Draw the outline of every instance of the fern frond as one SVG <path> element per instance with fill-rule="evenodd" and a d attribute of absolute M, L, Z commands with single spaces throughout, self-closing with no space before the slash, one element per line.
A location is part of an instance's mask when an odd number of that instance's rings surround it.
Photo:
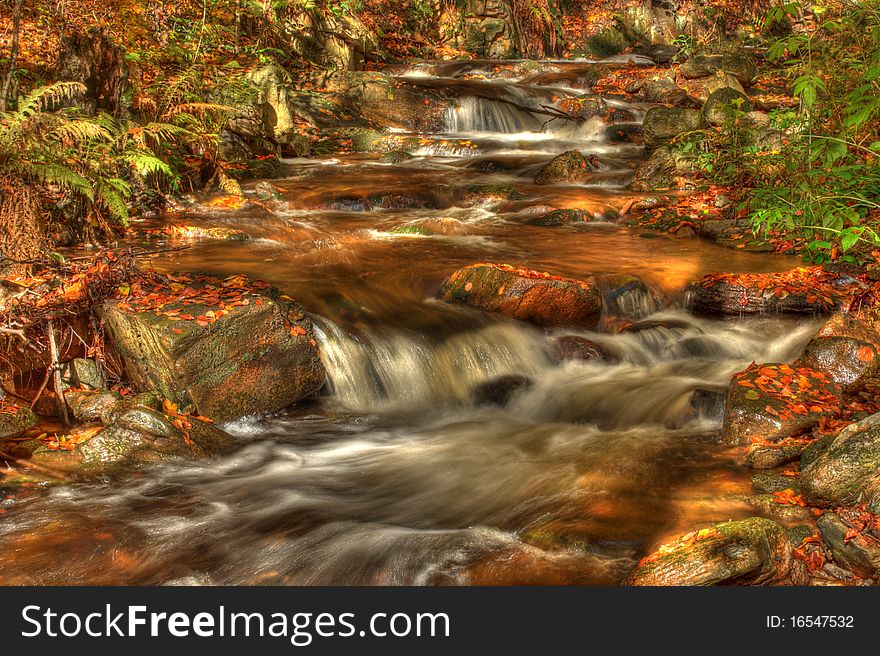
<path fill-rule="evenodd" d="M 160 175 L 172 179 L 175 177 L 175 173 L 169 165 L 154 155 L 141 151 L 135 151 L 126 154 L 125 159 L 132 167 L 136 173 L 142 177 L 153 175 Z"/>
<path fill-rule="evenodd" d="M 181 103 L 170 108 L 165 114 L 163 118 L 169 118 L 181 114 L 191 114 L 203 116 L 207 114 L 221 114 L 231 112 L 233 108 L 222 104 L 197 102 Z"/>
<path fill-rule="evenodd" d="M 86 92 L 86 86 L 78 82 L 58 82 L 51 85 L 35 89 L 19 103 L 18 114 L 23 119 L 48 109 L 66 100 L 71 99 Z"/>
<path fill-rule="evenodd" d="M 130 193 L 130 189 L 127 184 L 118 179 L 107 179 L 98 188 L 95 201 L 96 205 L 106 210 L 110 217 L 123 226 L 128 226 L 129 215 L 126 198 Z M 122 183 L 127 190 L 127 193 L 120 192 L 117 187 L 117 183 Z"/>
<path fill-rule="evenodd" d="M 45 163 L 39 162 L 22 162 L 21 166 L 23 170 L 27 171 L 27 176 L 40 184 L 57 187 L 61 189 L 84 197 L 90 200 L 94 200 L 94 189 L 92 183 L 80 174 L 65 166 L 52 162 Z"/>
<path fill-rule="evenodd" d="M 64 123 L 53 129 L 46 135 L 46 139 L 61 142 L 73 142 L 74 145 L 94 140 L 109 141 L 112 139 L 112 134 L 106 127 L 102 126 L 91 120 L 83 119 Z"/>

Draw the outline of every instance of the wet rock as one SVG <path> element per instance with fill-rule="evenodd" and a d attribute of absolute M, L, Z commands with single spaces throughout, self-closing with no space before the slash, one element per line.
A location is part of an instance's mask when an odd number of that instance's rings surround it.
<path fill-rule="evenodd" d="M 586 156 L 578 150 L 571 150 L 556 156 L 537 173 L 533 182 L 540 185 L 560 184 L 581 181 L 588 177 L 588 174 L 598 169 L 599 165 L 598 158 L 594 155 Z"/>
<path fill-rule="evenodd" d="M 500 172 L 510 170 L 515 167 L 510 163 L 505 161 L 494 159 L 480 159 L 471 163 L 466 167 L 470 170 L 478 171 L 488 173 Z"/>
<path fill-rule="evenodd" d="M 102 416 L 122 400 L 122 396 L 115 391 L 74 388 L 66 390 L 64 394 L 65 400 L 73 416 L 80 421 L 93 421 L 100 420 Z"/>
<path fill-rule="evenodd" d="M 805 467 L 814 461 L 833 443 L 836 438 L 835 434 L 829 434 L 818 439 L 804 448 L 800 455 L 800 460 L 801 468 Z"/>
<path fill-rule="evenodd" d="M 749 495 L 746 500 L 756 511 L 759 515 L 786 523 L 810 521 L 813 517 L 811 509 L 805 507 L 797 504 L 781 503 L 773 493 Z"/>
<path fill-rule="evenodd" d="M 14 437 L 36 426 L 38 422 L 37 416 L 27 407 L 10 402 L 2 396 L 2 392 L 0 392 L 0 439 L 5 438 Z"/>
<path fill-rule="evenodd" d="M 640 320 L 657 312 L 660 306 L 660 300 L 653 289 L 638 277 L 626 274 L 607 274 L 593 276 L 592 281 L 601 291 L 603 298 L 603 306 L 606 314 L 634 321 Z"/>
<path fill-rule="evenodd" d="M 792 548 L 784 530 L 772 520 L 757 518 L 722 523 L 680 538 L 670 545 L 644 559 L 626 581 L 628 585 L 647 586 L 719 585 L 740 584 L 755 585 L 781 583 L 790 576 L 792 567 Z"/>
<path fill-rule="evenodd" d="M 676 162 L 669 148 L 663 146 L 656 149 L 648 160 L 644 162 L 636 169 L 633 180 L 629 186 L 632 191 L 645 192 L 661 189 L 667 189 L 672 186 L 677 171 Z"/>
<path fill-rule="evenodd" d="M 507 185 L 486 184 L 468 186 L 463 202 L 465 206 L 469 207 L 473 206 L 490 205 L 508 201 L 514 201 L 525 200 L 526 196 L 512 187 Z"/>
<path fill-rule="evenodd" d="M 475 405 L 494 405 L 505 406 L 515 394 L 531 387 L 534 383 L 530 378 L 518 375 L 506 375 L 484 382 L 474 388 L 472 395 Z"/>
<path fill-rule="evenodd" d="M 124 463 L 151 462 L 185 458 L 203 458 L 228 450 L 235 443 L 231 436 L 203 420 L 183 415 L 173 418 L 160 412 L 144 408 L 135 408 L 121 415 L 113 424 L 76 446 L 75 450 L 85 466 L 93 466 Z"/>
<path fill-rule="evenodd" d="M 746 144 L 756 148 L 760 151 L 778 151 L 782 149 L 786 143 L 787 137 L 785 133 L 765 126 L 757 126 L 745 132 Z"/>
<path fill-rule="evenodd" d="M 722 126 L 730 124 L 738 117 L 753 110 L 753 106 L 747 95 L 733 88 L 725 87 L 711 93 L 705 103 L 702 110 L 704 120 L 709 124 L 715 126 Z"/>
<path fill-rule="evenodd" d="M 125 363 L 128 376 L 139 388 L 155 390 L 182 408 L 195 407 L 199 414 L 223 421 L 254 413 L 265 413 L 280 410 L 314 393 L 325 383 L 325 372 L 317 354 L 311 322 L 297 303 L 283 299 L 270 292 L 265 295 L 250 292 L 242 295 L 242 305 L 227 307 L 219 318 L 214 313 L 217 308 L 197 302 L 174 301 L 162 307 L 162 311 L 144 310 L 115 301 L 107 302 L 101 309 L 111 343 Z M 207 313 L 212 313 L 213 321 L 198 321 Z M 182 313 L 196 320 L 179 320 Z"/>
<path fill-rule="evenodd" d="M 407 152 L 402 150 L 396 150 L 383 154 L 379 159 L 379 163 L 394 164 L 399 164 L 414 159 L 414 156 Z"/>
<path fill-rule="evenodd" d="M 804 432 L 816 426 L 823 417 L 839 413 L 842 403 L 842 388 L 821 372 L 803 368 L 794 369 L 786 364 L 771 364 L 755 365 L 744 371 L 734 375 L 728 392 L 722 429 L 722 443 L 733 445 L 743 445 L 755 440 L 775 441 Z"/>
<path fill-rule="evenodd" d="M 726 402 L 726 390 L 712 389 L 696 389 L 691 397 L 690 403 L 697 415 L 712 420 L 722 419 Z"/>
<path fill-rule="evenodd" d="M 832 316 L 819 330 L 807 345 L 803 354 L 797 361 L 796 365 L 824 372 L 848 391 L 853 391 L 861 388 L 871 379 L 876 377 L 880 368 L 880 336 L 872 327 L 848 314 L 839 313 Z"/>
<path fill-rule="evenodd" d="M 592 214 L 584 210 L 574 209 L 558 209 L 527 221 L 527 224 L 539 226 L 559 226 L 577 222 L 591 221 L 593 218 Z"/>
<path fill-rule="evenodd" d="M 679 87 L 673 78 L 667 77 L 662 77 L 645 80 L 638 93 L 645 102 L 672 105 L 679 105 L 688 101 L 688 95 L 687 91 Z"/>
<path fill-rule="evenodd" d="M 703 78 L 714 74 L 718 71 L 724 71 L 734 76 L 738 81 L 747 86 L 752 84 L 758 73 L 757 67 L 751 56 L 741 50 L 722 54 L 704 54 L 696 55 L 685 62 L 679 67 L 680 73 L 687 78 Z"/>
<path fill-rule="evenodd" d="M 751 276 L 742 276 L 730 280 L 711 275 L 687 287 L 691 297 L 692 310 L 694 314 L 707 316 L 775 313 L 820 315 L 829 313 L 835 309 L 835 299 L 822 296 L 808 280 L 801 282 L 781 281 L 777 284 L 773 274 L 757 275 Z"/>
<path fill-rule="evenodd" d="M 544 327 L 594 327 L 600 315 L 602 302 L 600 292 L 589 282 L 567 279 L 505 265 L 477 264 L 456 271 L 441 287 L 438 297 L 447 302 L 454 302 L 501 314 L 515 319 L 529 321 Z"/>
<path fill-rule="evenodd" d="M 605 138 L 611 142 L 640 144 L 644 142 L 644 131 L 641 124 L 629 123 L 621 123 L 607 126 L 605 130 Z"/>
<path fill-rule="evenodd" d="M 749 447 L 745 459 L 745 463 L 749 468 L 762 470 L 771 469 L 799 460 L 804 449 L 804 444 L 779 442 L 774 444 L 754 444 Z"/>
<path fill-rule="evenodd" d="M 677 108 L 655 107 L 648 111 L 644 119 L 643 125 L 646 149 L 653 150 L 662 145 L 666 145 L 673 141 L 678 135 L 700 129 L 703 124 L 701 111 L 691 109 Z"/>
<path fill-rule="evenodd" d="M 100 419 L 105 425 L 109 425 L 115 422 L 118 417 L 133 409 L 161 410 L 163 405 L 163 400 L 160 395 L 151 391 L 149 391 L 124 397 L 101 412 Z"/>
<path fill-rule="evenodd" d="M 873 512 L 880 510 L 880 414 L 875 414 L 844 429 L 817 457 L 802 468 L 801 483 L 804 497 L 808 502 L 821 507 L 852 505 L 864 501 L 870 505 Z"/>
<path fill-rule="evenodd" d="M 255 186 L 254 191 L 257 196 L 260 200 L 278 200 L 281 195 L 281 191 L 269 182 L 265 181 L 261 181 Z"/>
<path fill-rule="evenodd" d="M 557 338 L 553 341 L 553 352 L 557 361 L 563 362 L 572 361 L 583 361 L 604 360 L 608 358 L 608 353 L 602 346 L 592 340 L 574 335 L 565 335 Z"/>
<path fill-rule="evenodd" d="M 464 223 L 456 219 L 448 217 L 441 218 L 432 218 L 424 219 L 393 227 L 388 232 L 392 234 L 407 234 L 429 236 L 450 236 L 463 235 L 468 233 L 468 228 Z"/>
<path fill-rule="evenodd" d="M 577 99 L 579 107 L 577 117 L 587 120 L 596 117 L 604 116 L 608 113 L 609 107 L 607 103 L 601 96 L 585 95 Z"/>
<path fill-rule="evenodd" d="M 782 475 L 773 473 L 760 473 L 752 476 L 752 486 L 755 492 L 763 494 L 771 494 L 790 489 L 795 492 L 799 492 L 800 486 L 797 478 Z"/>
<path fill-rule="evenodd" d="M 106 387 L 106 382 L 100 366 L 95 360 L 83 358 L 76 358 L 62 365 L 62 382 L 68 387 L 87 387 L 91 389 L 100 389 Z"/>
<path fill-rule="evenodd" d="M 371 204 L 364 198 L 347 196 L 330 200 L 326 204 L 326 208 L 330 210 L 342 212 L 366 212 L 372 209 Z"/>
<path fill-rule="evenodd" d="M 392 209 L 406 209 L 430 207 L 432 203 L 425 198 L 403 193 L 382 193 L 370 195 L 367 200 L 368 205 L 373 208 Z"/>
<path fill-rule="evenodd" d="M 860 577 L 865 578 L 876 578 L 880 573 L 880 542 L 871 540 L 860 534 L 847 538 L 851 527 L 836 514 L 832 512 L 827 512 L 817 519 L 817 526 L 824 542 L 828 545 L 836 562 Z"/>
<path fill-rule="evenodd" d="M 814 535 L 814 529 L 810 526 L 806 524 L 800 524 L 787 529 L 786 532 L 792 545 L 797 546 L 801 545 L 804 541 Z"/>

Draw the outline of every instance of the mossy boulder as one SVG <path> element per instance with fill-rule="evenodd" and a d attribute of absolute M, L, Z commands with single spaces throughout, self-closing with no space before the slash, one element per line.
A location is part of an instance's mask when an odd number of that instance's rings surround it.
<path fill-rule="evenodd" d="M 851 535 L 851 527 L 839 516 L 832 512 L 825 512 L 816 522 L 823 540 L 829 547 L 836 562 L 860 577 L 865 578 L 877 578 L 880 573 L 880 542 L 871 539 L 861 534 Z"/>
<path fill-rule="evenodd" d="M 592 328 L 597 324 L 602 308 L 602 298 L 597 288 L 590 282 L 557 277 L 548 274 L 511 267 L 506 265 L 476 264 L 456 271 L 441 287 L 438 297 L 447 302 L 460 303 L 520 320 L 529 321 L 543 327 L 579 327 Z"/>
<path fill-rule="evenodd" d="M 670 144 L 678 135 L 700 129 L 704 123 L 701 112 L 697 110 L 682 108 L 654 107 L 646 113 L 643 124 L 643 128 L 645 136 L 645 145 L 648 150 L 653 150 L 660 146 Z"/>
<path fill-rule="evenodd" d="M 801 482 L 804 498 L 811 503 L 821 507 L 851 505 L 864 501 L 870 504 L 873 512 L 880 512 L 880 414 L 876 414 L 845 428 L 816 458 L 802 468 Z"/>
<path fill-rule="evenodd" d="M 526 196 L 509 185 L 493 184 L 480 184 L 468 186 L 463 201 L 465 207 L 492 205 L 508 201 L 514 201 L 525 200 Z"/>
<path fill-rule="evenodd" d="M 588 222 L 593 219 L 593 215 L 587 211 L 578 209 L 558 209 L 528 220 L 527 224 L 531 225 L 552 227 L 570 224 L 580 222 Z"/>
<path fill-rule="evenodd" d="M 644 134 L 643 125 L 636 123 L 621 123 L 607 126 L 604 134 L 606 140 L 619 143 L 630 143 L 639 144 L 644 143 Z"/>
<path fill-rule="evenodd" d="M 848 391 L 854 391 L 864 387 L 869 380 L 876 378 L 880 369 L 880 335 L 869 325 L 848 314 L 838 313 L 830 318 L 817 332 L 807 345 L 803 354 L 797 361 L 797 365 L 824 372 Z"/>
<path fill-rule="evenodd" d="M 0 394 L 0 439 L 16 436 L 36 426 L 38 422 L 38 416 L 27 407 L 9 402 Z"/>
<path fill-rule="evenodd" d="M 697 586 L 742 584 L 751 585 L 773 584 L 785 581 L 792 572 L 792 547 L 784 529 L 771 520 L 756 517 L 743 520 L 727 522 L 683 536 L 644 559 L 625 582 L 631 586 Z"/>
<path fill-rule="evenodd" d="M 636 170 L 632 181 L 629 186 L 631 190 L 639 192 L 646 192 L 670 188 L 677 173 L 677 166 L 675 158 L 669 148 L 664 145 L 653 151 L 649 159 L 641 164 Z"/>
<path fill-rule="evenodd" d="M 561 184 L 582 181 L 587 178 L 590 173 L 598 169 L 599 165 L 598 159 L 595 155 L 585 156 L 580 150 L 569 150 L 555 157 L 536 174 L 534 182 L 540 185 Z"/>
<path fill-rule="evenodd" d="M 138 407 L 122 414 L 108 427 L 76 446 L 75 450 L 84 466 L 102 466 L 124 463 L 154 462 L 186 458 L 204 458 L 230 449 L 235 442 L 231 436 L 202 419 L 185 415 L 168 415 L 156 410 Z"/>
<path fill-rule="evenodd" d="M 70 409 L 73 417 L 81 421 L 98 421 L 118 403 L 122 401 L 122 397 L 118 392 L 107 390 L 96 390 L 80 388 L 71 388 L 64 392 L 65 401 Z"/>
<path fill-rule="evenodd" d="M 690 79 L 707 77 L 719 71 L 723 71 L 732 75 L 741 83 L 747 86 L 752 84 L 757 76 L 758 70 L 753 58 L 743 51 L 734 51 L 729 53 L 715 54 L 701 54 L 693 56 L 681 65 L 679 69 L 683 76 Z"/>
<path fill-rule="evenodd" d="M 822 417 L 831 416 L 840 412 L 842 404 L 842 388 L 823 373 L 805 368 L 793 368 L 786 364 L 769 363 L 761 365 L 753 365 L 744 371 L 734 375 L 728 392 L 722 428 L 722 440 L 725 444 L 742 445 L 755 441 L 775 441 L 804 432 L 819 424 Z"/>
<path fill-rule="evenodd" d="M 72 387 L 86 387 L 92 389 L 100 389 L 106 386 L 106 381 L 99 365 L 95 360 L 83 358 L 76 358 L 62 365 L 62 382 L 65 386 Z"/>
<path fill-rule="evenodd" d="M 430 218 L 418 220 L 390 228 L 388 232 L 392 234 L 405 235 L 440 236 L 453 236 L 464 235 L 468 233 L 467 225 L 461 221 L 450 217 L 444 217 L 440 218 Z"/>
<path fill-rule="evenodd" d="M 738 117 L 754 110 L 753 106 L 748 96 L 738 90 L 728 87 L 724 87 L 711 93 L 703 106 L 702 111 L 704 121 L 713 126 L 723 126 L 731 123 Z"/>
<path fill-rule="evenodd" d="M 192 284 L 193 294 L 177 295 L 166 304 L 143 306 L 125 301 L 114 300 L 106 303 L 101 310 L 112 346 L 125 362 L 127 375 L 140 389 L 156 391 L 182 408 L 195 408 L 199 414 L 222 422 L 249 414 L 278 411 L 314 393 L 325 383 L 325 371 L 318 356 L 311 323 L 299 305 L 272 292 L 243 291 L 226 296 L 227 300 L 214 304 L 219 289 L 225 289 L 222 282 Z"/>
<path fill-rule="evenodd" d="M 414 159 L 414 156 L 403 150 L 394 150 L 380 156 L 379 161 L 380 163 L 391 164 L 399 164 Z"/>
<path fill-rule="evenodd" d="M 645 80 L 638 93 L 645 102 L 671 105 L 675 106 L 685 103 L 688 99 L 688 93 L 678 85 L 674 79 L 666 76 Z"/>
<path fill-rule="evenodd" d="M 748 448 L 745 459 L 745 465 L 753 469 L 764 470 L 773 469 L 782 465 L 797 461 L 801 456 L 805 449 L 804 445 L 800 443 L 787 443 L 783 441 L 773 443 L 755 443 Z"/>

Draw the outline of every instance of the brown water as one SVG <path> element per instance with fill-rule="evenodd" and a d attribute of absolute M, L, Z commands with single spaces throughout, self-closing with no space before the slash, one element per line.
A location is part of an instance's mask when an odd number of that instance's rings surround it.
<path fill-rule="evenodd" d="M 539 583 L 615 584 L 647 550 L 670 535 L 716 521 L 757 514 L 745 501 L 749 476 L 716 441 L 721 423 L 717 411 L 694 409 L 690 401 L 697 389 L 723 389 L 731 374 L 754 360 L 786 360 L 805 342 L 813 326 L 772 317 L 722 322 L 696 319 L 681 308 L 680 289 L 709 271 L 781 271 L 797 265 L 791 258 L 743 253 L 698 240 L 644 234 L 606 221 L 632 197 L 622 189 L 643 153 L 638 147 L 604 142 L 600 123 L 560 127 L 508 104 L 505 97 L 521 105 L 574 94 L 592 65 L 550 63 L 524 80 L 460 81 L 475 65 L 410 70 L 411 80 L 457 89 L 460 104 L 443 134 L 427 135 L 415 159 L 390 166 L 365 157 L 292 161 L 280 199 L 230 213 L 194 203 L 185 213 L 151 222 L 235 227 L 252 235 L 249 241 L 201 241 L 182 252 L 152 258 L 158 269 L 253 275 L 276 284 L 314 314 L 330 379 L 325 395 L 276 416 L 245 418 L 226 427 L 242 441 L 237 453 L 210 461 L 156 466 L 7 499 L 0 517 L 0 583 L 434 584 Z M 635 274 L 654 290 L 622 293 L 605 326 L 622 317 L 653 322 L 641 331 L 622 333 L 549 332 L 432 300 L 440 281 L 458 267 L 480 261 L 504 262 L 578 278 L 597 273 Z M 599 155 L 603 167 L 587 184 L 538 188 L 529 181 L 544 161 L 573 146 Z M 563 333 L 591 337 L 616 357 L 614 362 L 557 363 L 551 356 L 552 340 Z M 474 386 L 507 374 L 527 375 L 535 384 L 502 407 L 476 407 Z M 511 184 L 528 200 L 468 207 L 464 200 L 468 185 Z M 527 220 L 555 207 L 587 209 L 597 221 L 553 228 L 528 225 Z M 393 234 L 392 229 L 428 221 L 442 226 L 443 235 Z M 468 168 L 486 160 L 498 161 L 506 170 L 487 174 Z M 629 107 L 638 119 L 645 107 Z"/>

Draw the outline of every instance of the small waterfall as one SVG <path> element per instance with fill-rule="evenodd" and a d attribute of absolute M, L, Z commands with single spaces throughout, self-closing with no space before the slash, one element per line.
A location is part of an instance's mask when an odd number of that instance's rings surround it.
<path fill-rule="evenodd" d="M 478 97 L 464 97 L 459 100 L 458 106 L 451 107 L 446 111 L 445 122 L 447 131 L 451 133 L 492 133 L 515 134 L 527 132 L 542 132 L 544 122 L 532 113 L 505 102 Z"/>
<path fill-rule="evenodd" d="M 469 400 L 473 389 L 480 383 L 507 375 L 535 376 L 549 367 L 543 333 L 530 327 L 507 323 L 494 324 L 469 332 L 459 334 L 438 344 L 432 344 L 423 337 L 401 333 L 382 335 L 374 333 L 357 337 L 346 334 L 334 324 L 326 322 L 316 330 L 322 356 L 336 400 L 349 410 L 368 411 L 399 409 L 423 409 L 439 403 Z"/>

